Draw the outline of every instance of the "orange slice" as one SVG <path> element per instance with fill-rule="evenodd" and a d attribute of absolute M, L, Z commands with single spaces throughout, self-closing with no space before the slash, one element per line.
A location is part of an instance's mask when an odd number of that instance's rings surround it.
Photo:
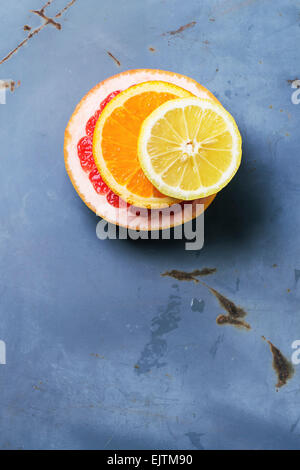
<path fill-rule="evenodd" d="M 159 192 L 146 177 L 139 163 L 137 149 L 138 138 L 142 124 L 147 116 L 165 102 L 178 98 L 187 98 L 193 96 L 190 92 L 176 85 L 160 81 L 149 81 L 129 88 L 118 95 L 107 105 L 101 114 L 95 128 L 93 144 L 93 154 L 96 165 L 102 177 L 109 187 L 125 201 L 136 206 L 153 209 L 166 207 L 178 201 Z M 165 130 L 164 139 L 172 138 L 172 129 Z"/>

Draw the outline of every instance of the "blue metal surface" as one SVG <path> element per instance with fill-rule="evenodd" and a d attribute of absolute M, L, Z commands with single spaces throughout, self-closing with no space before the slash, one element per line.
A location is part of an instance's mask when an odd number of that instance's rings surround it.
<path fill-rule="evenodd" d="M 299 287 L 295 270 L 300 269 L 299 250 L 299 106 L 291 103 L 291 81 L 299 76 L 299 1 L 177 0 L 78 1 L 60 17 L 61 31 L 49 24 L 0 67 L 0 78 L 22 82 L 0 107 L 1 164 L 0 237 L 1 264 L 0 291 L 0 339 L 7 343 L 7 365 L 1 365 L 0 448 L 117 449 L 290 449 L 299 448 L 300 426 L 300 378 L 296 365 L 294 378 L 277 392 L 270 348 L 261 336 L 267 336 L 288 358 L 292 355 L 291 343 L 300 337 Z M 205 247 L 199 252 L 185 251 L 183 241 L 99 241 L 94 233 L 98 219 L 77 196 L 65 173 L 62 150 L 64 129 L 75 104 L 94 84 L 122 70 L 145 67 L 172 70 L 192 77 L 212 90 L 237 120 L 243 137 L 243 163 L 235 179 L 217 198 L 205 216 Z M 191 270 L 207 266 L 218 270 L 205 281 L 248 311 L 251 332 L 216 325 L 215 319 L 221 310 L 215 297 L 201 284 L 179 282 L 159 275 L 168 268 Z M 2 21 L 0 54 L 2 58 L 26 36 L 22 25 L 39 26 L 44 21 L 30 10 L 41 8 L 42 0 L 1 1 L 0 10 Z M 67 2 L 57 0 L 46 11 L 52 18 Z M 194 25 L 176 34 L 163 34 L 195 21 Z M 193 297 L 201 301 L 202 311 L 190 308 Z M 119 67 L 106 52 L 110 51 L 122 63 Z"/>

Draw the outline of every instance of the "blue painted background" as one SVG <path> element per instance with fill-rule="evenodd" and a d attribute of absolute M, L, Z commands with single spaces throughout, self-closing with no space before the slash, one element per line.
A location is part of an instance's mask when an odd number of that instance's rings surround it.
<path fill-rule="evenodd" d="M 299 79 L 300 1 L 178 0 L 79 0 L 60 18 L 61 32 L 50 24 L 0 68 L 0 78 L 22 81 L 13 93 L 7 92 L 7 103 L 0 106 L 1 173 L 0 230 L 1 273 L 0 278 L 0 338 L 7 344 L 7 365 L 0 365 L 0 448 L 12 449 L 148 449 L 294 449 L 300 447 L 300 380 L 297 365 L 294 378 L 277 392 L 270 350 L 261 335 L 271 340 L 288 357 L 292 355 L 291 343 L 300 337 L 299 288 L 295 270 L 300 269 L 299 250 L 299 125 L 300 105 L 291 104 L 292 89 L 288 80 Z M 205 218 L 205 247 L 199 252 L 185 251 L 183 241 L 99 241 L 94 233 L 98 219 L 77 196 L 65 172 L 62 150 L 64 129 L 76 103 L 96 83 L 123 70 L 142 67 L 170 70 L 189 75 L 210 89 L 236 118 L 243 137 L 243 162 L 238 174 L 207 211 Z M 181 283 L 159 276 L 163 271 L 174 268 L 189 270 L 206 266 L 218 268 L 206 281 L 248 311 L 252 332 L 217 326 L 215 320 L 221 310 L 215 298 L 201 284 Z M 29 10 L 40 9 L 43 0 L 2 0 L 0 7 L 2 22 L 0 48 L 1 59 L 26 36 L 23 25 L 38 27 L 44 21 Z M 68 1 L 55 0 L 46 12 L 53 17 Z M 190 305 L 193 297 L 204 301 L 203 313 L 193 311 Z M 197 24 L 176 35 L 165 34 L 193 21 Z M 120 67 L 107 55 L 108 50 L 120 60 Z"/>

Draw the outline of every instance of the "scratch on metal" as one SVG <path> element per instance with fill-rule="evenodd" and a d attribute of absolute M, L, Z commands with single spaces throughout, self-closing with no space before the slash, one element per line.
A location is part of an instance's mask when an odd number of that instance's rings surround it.
<path fill-rule="evenodd" d="M 45 15 L 45 10 L 52 4 L 54 0 L 50 0 L 42 6 L 40 10 L 30 10 L 35 14 L 36 14 L 42 18 L 44 22 L 41 26 L 31 31 L 31 27 L 29 25 L 25 25 L 24 30 L 26 31 L 30 31 L 26 37 L 12 50 L 0 61 L 0 65 L 1 65 L 11 58 L 17 51 L 22 47 L 29 42 L 28 41 L 38 34 L 39 34 L 41 30 L 45 28 L 49 23 L 56 27 L 56 29 L 61 29 L 61 24 L 56 21 L 52 18 Z M 54 18 L 59 18 L 78 0 L 72 0 L 67 3 L 65 7 L 56 14 Z"/>

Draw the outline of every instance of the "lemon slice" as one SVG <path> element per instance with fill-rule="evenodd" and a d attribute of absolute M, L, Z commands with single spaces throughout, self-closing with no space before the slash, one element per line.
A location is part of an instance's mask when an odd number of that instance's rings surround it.
<path fill-rule="evenodd" d="M 138 155 L 141 167 L 147 177 L 160 192 L 170 197 L 186 200 L 191 200 L 208 196 L 221 190 L 232 178 L 236 172 L 241 162 L 241 137 L 234 119 L 221 105 L 213 101 L 194 97 L 171 100 L 161 105 L 146 118 L 141 127 L 138 143 Z"/>

